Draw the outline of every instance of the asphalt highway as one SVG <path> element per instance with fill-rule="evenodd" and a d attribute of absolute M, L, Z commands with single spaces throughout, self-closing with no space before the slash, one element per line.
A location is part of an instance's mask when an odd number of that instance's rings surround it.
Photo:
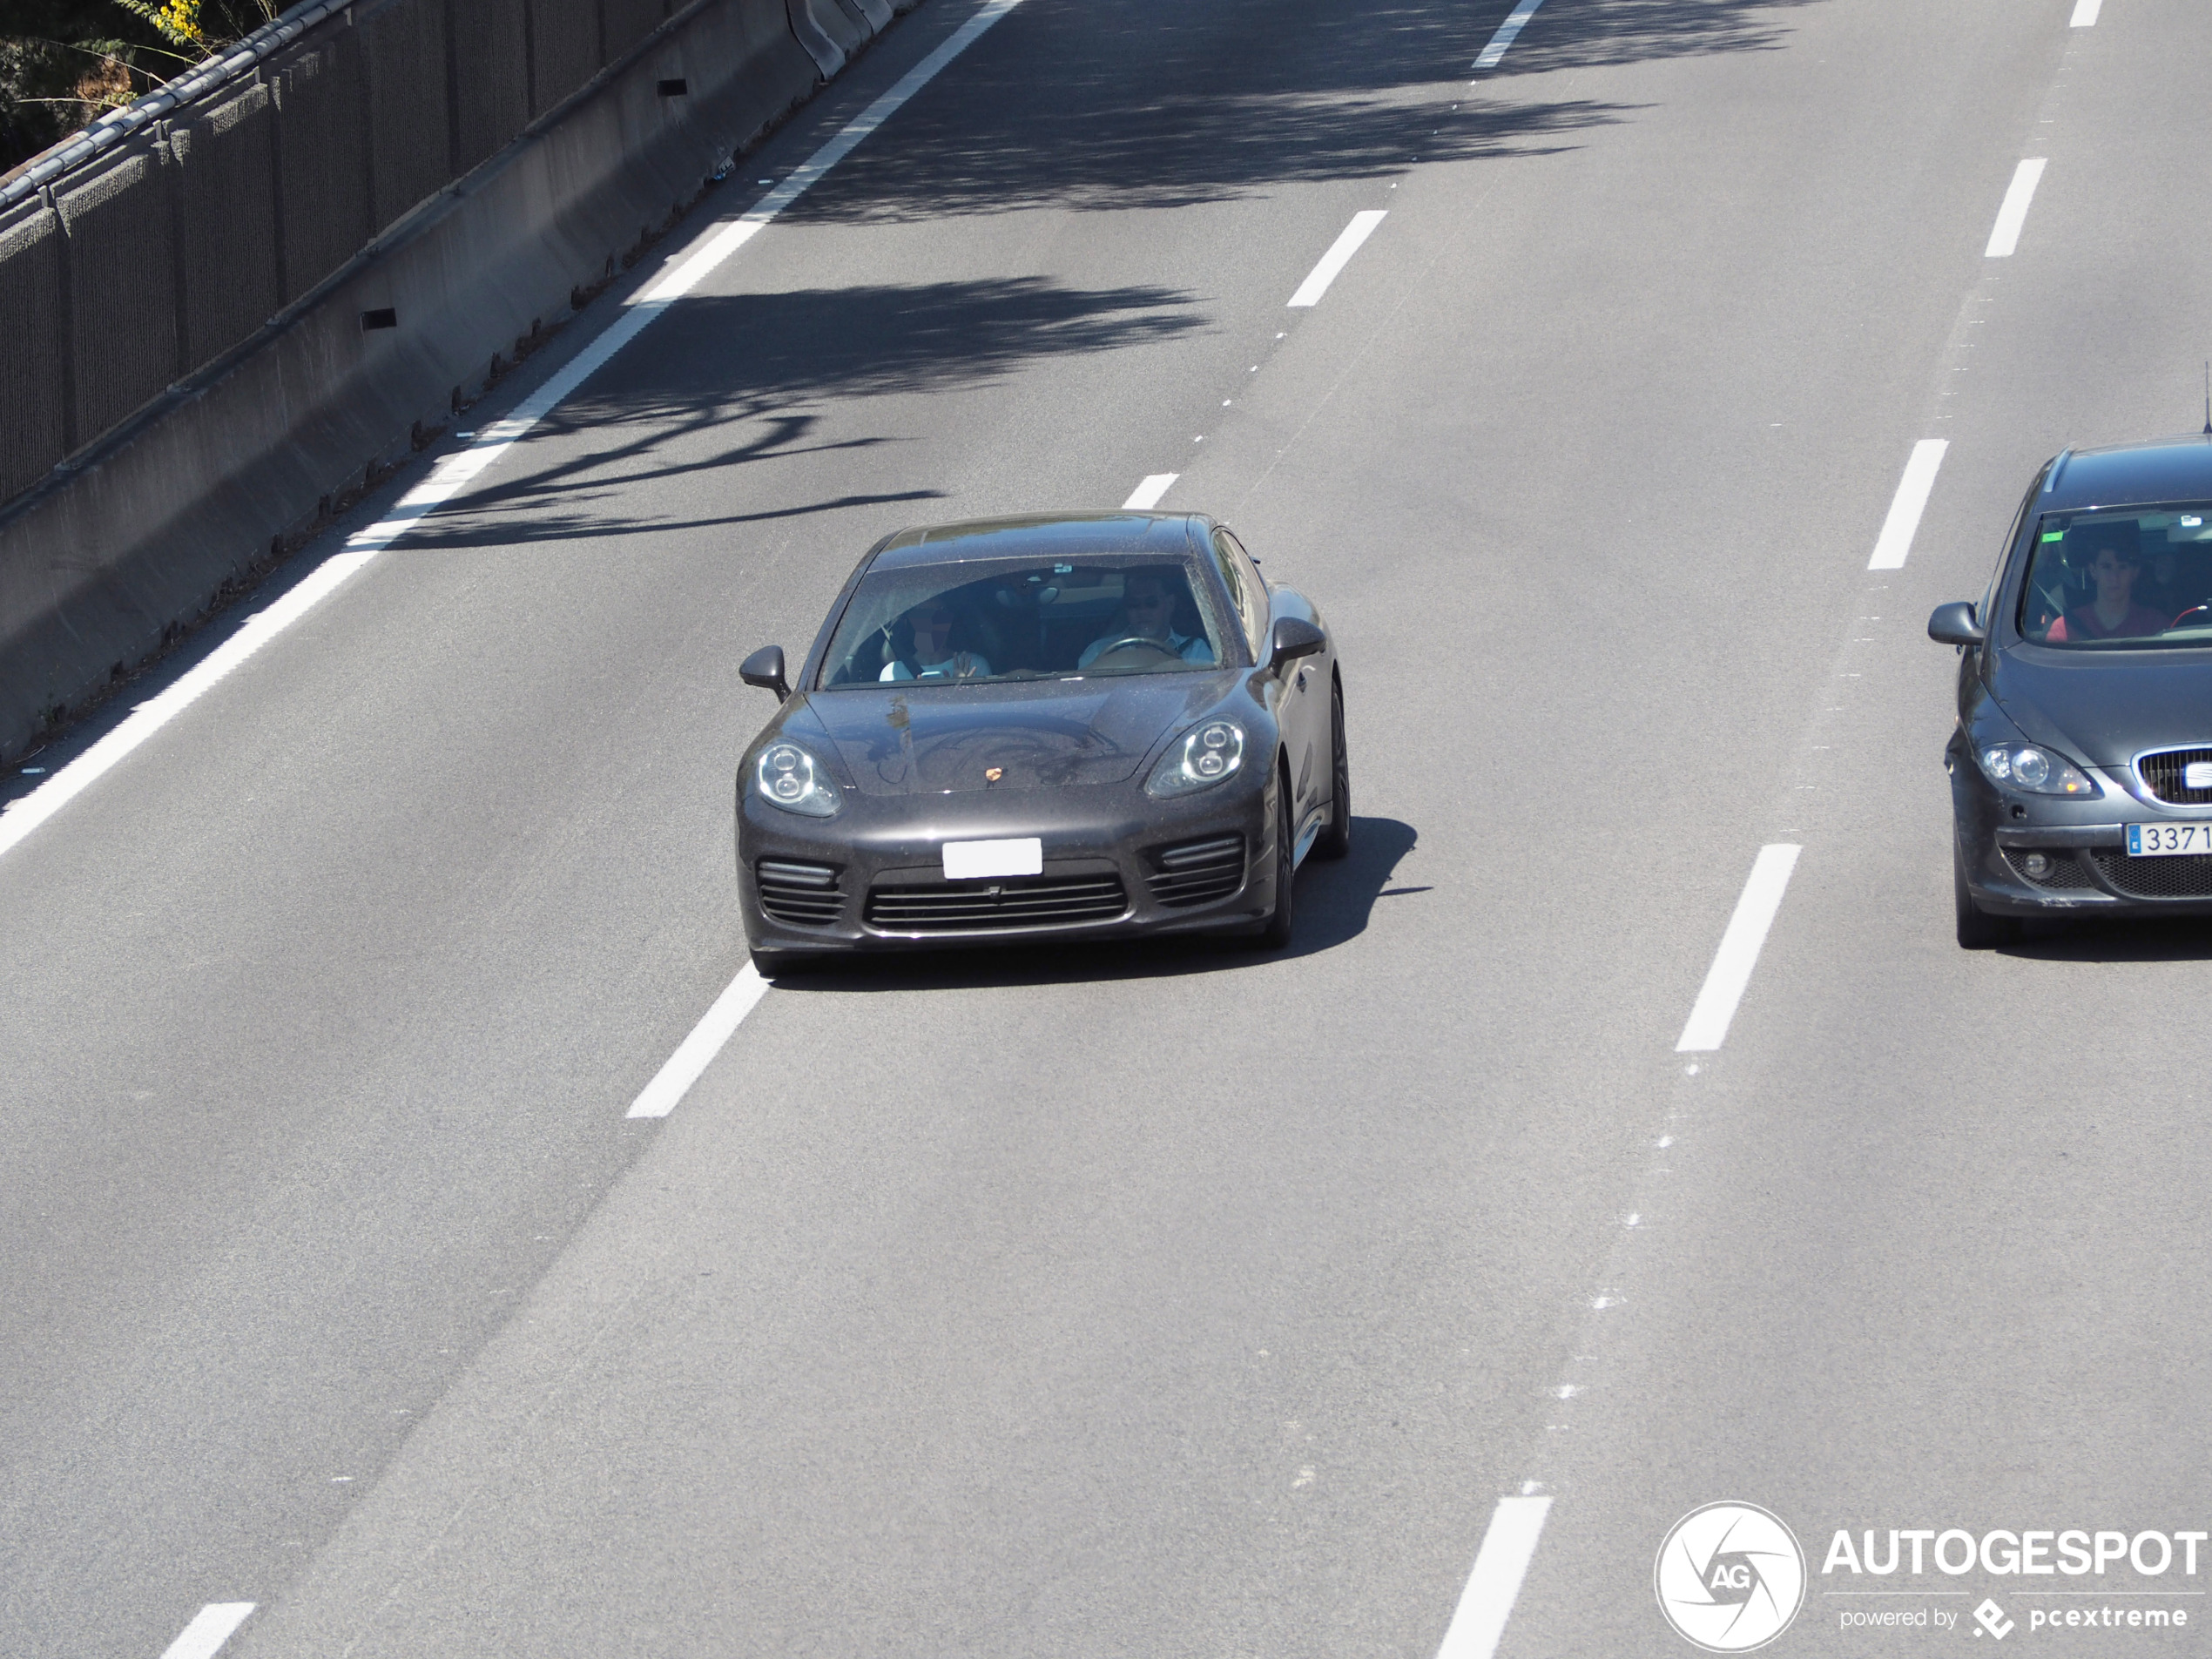
<path fill-rule="evenodd" d="M 1804 1545 L 1810 1592 L 1776 1654 L 1906 1650 L 1972 1639 L 1985 1597 L 2020 1627 L 2075 1591 L 2212 1617 L 2202 1575 L 1824 1574 L 1835 1531 L 2207 1528 L 2212 1334 L 2201 1309 L 2212 1172 L 2192 1030 L 2212 981 L 2202 927 L 2093 928 L 1971 956 L 1952 942 L 1944 745 L 1955 660 L 1922 632 L 1934 603 L 1979 596 L 2023 487 L 2057 448 L 2197 428 L 2211 308 L 2209 10 L 2188 0 L 1548 0 L 1479 74 L 1508 0 L 1023 0 L 479 475 L 0 857 L 0 1653 L 25 1659 L 233 1656 L 1359 1655 L 1521 1656 L 1689 1653 L 1654 1601 L 1653 1556 L 1679 1516 L 1721 1499 L 1773 1510 Z M 1280 958 L 1192 946 L 927 958 L 772 988 L 665 1119 L 624 1114 L 745 962 L 730 871 L 732 769 L 770 704 L 736 669 L 762 643 L 801 651 L 858 555 L 902 523 L 1121 502 L 1170 472 L 1163 505 L 1211 511 L 1324 609 L 1342 644 L 1358 813 L 1352 860 L 1302 873 L 1298 942 Z M 471 418 L 487 426 L 970 20 L 974 0 L 927 0 Z M 1676 1049 L 1763 847 L 1800 849 L 1717 1043 Z M 1910 456 L 1947 446 L 1901 569 L 1867 568 Z M 6 782 L 16 812 L 129 713 L 121 708 Z M 1358 213 L 1386 215 L 1312 307 L 1287 303 Z M 1529 1538 L 1526 1579 L 1469 1574 L 1507 1515 Z M 2045 161 L 2009 254 L 1989 248 L 2022 160 Z M 2195 1650 L 2173 1629 L 2101 1634 L 2101 1649 Z M 1866 1607 L 1952 1617 L 1892 1631 L 1844 1627 Z M 335 536 L 278 577 L 273 602 L 339 550 Z"/>

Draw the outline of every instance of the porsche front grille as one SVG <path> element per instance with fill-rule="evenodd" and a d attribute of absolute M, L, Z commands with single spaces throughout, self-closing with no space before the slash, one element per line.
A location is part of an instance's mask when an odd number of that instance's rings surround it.
<path fill-rule="evenodd" d="M 2198 747 L 2160 752 L 2141 756 L 2137 762 L 2138 774 L 2145 788 L 2158 799 L 2177 805 L 2212 805 L 2212 788 L 2189 788 L 2185 782 L 2185 771 L 2192 764 L 2212 763 L 2212 748 Z"/>
<path fill-rule="evenodd" d="M 836 922 L 842 910 L 843 896 L 838 887 L 839 872 L 834 867 L 796 861 L 763 859 L 755 865 L 757 889 L 762 911 L 775 921 L 799 926 L 826 926 Z"/>
<path fill-rule="evenodd" d="M 1101 873 L 1071 876 L 1043 876 L 874 887 L 867 896 L 864 919 L 873 927 L 892 932 L 948 934 L 1061 926 L 1115 920 L 1128 908 L 1127 894 L 1118 875 Z"/>
<path fill-rule="evenodd" d="M 1188 907 L 1220 900 L 1236 893 L 1244 878 L 1244 848 L 1242 836 L 1231 834 L 1153 849 L 1147 856 L 1153 867 L 1147 878 L 1153 900 L 1164 907 Z"/>
<path fill-rule="evenodd" d="M 2212 899 L 2212 855 L 2184 855 L 2133 859 L 2119 849 L 2093 849 L 2091 855 L 2101 874 L 2121 894 L 2133 897 L 2154 899 Z"/>

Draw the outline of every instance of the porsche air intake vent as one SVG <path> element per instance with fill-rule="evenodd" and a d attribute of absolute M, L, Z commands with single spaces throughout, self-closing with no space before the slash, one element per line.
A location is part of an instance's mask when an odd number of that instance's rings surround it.
<path fill-rule="evenodd" d="M 1164 907 L 1186 907 L 1215 901 L 1236 893 L 1244 878 L 1244 848 L 1242 836 L 1231 834 L 1152 849 L 1146 855 L 1151 867 L 1147 880 L 1154 900 Z"/>
<path fill-rule="evenodd" d="M 842 910 L 843 896 L 838 887 L 839 871 L 834 867 L 796 861 L 763 859 L 756 863 L 757 890 L 762 911 L 775 921 L 799 926 L 825 926 L 836 922 Z"/>
<path fill-rule="evenodd" d="M 1117 874 L 1102 873 L 877 887 L 867 896 L 864 918 L 870 926 L 892 933 L 951 934 L 1039 928 L 1116 920 L 1128 910 L 1126 892 Z"/>

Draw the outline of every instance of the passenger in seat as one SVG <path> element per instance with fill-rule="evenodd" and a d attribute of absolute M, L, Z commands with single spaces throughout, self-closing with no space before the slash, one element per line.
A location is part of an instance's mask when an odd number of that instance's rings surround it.
<path fill-rule="evenodd" d="M 988 661 L 974 652 L 952 650 L 950 642 L 955 615 L 941 596 L 925 600 L 910 610 L 904 619 L 911 633 L 912 649 L 903 657 L 887 661 L 879 678 L 880 681 L 960 679 L 989 676 L 993 671 Z"/>
<path fill-rule="evenodd" d="M 2094 550 L 2087 566 L 2097 595 L 2091 603 L 2074 608 L 2052 624 L 2046 638 L 2053 644 L 2076 643 L 2105 638 L 2149 637 L 2163 632 L 2173 618 L 2134 602 L 2132 590 L 2141 567 L 2132 523 L 2096 535 L 2089 544 Z"/>

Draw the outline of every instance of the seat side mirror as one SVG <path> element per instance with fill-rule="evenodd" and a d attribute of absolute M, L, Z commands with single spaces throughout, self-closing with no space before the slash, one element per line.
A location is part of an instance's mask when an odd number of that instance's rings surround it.
<path fill-rule="evenodd" d="M 782 700 L 787 699 L 790 694 L 783 652 L 779 645 L 768 645 L 752 653 L 740 665 L 740 678 L 745 685 L 772 691 Z"/>
<path fill-rule="evenodd" d="M 1985 641 L 1985 631 L 1977 621 L 1974 604 L 1966 602 L 1952 602 L 1937 607 L 1929 619 L 1927 630 L 1930 637 L 1938 642 L 1960 646 L 1978 646 Z"/>
<path fill-rule="evenodd" d="M 1298 618 L 1286 617 L 1278 619 L 1273 624 L 1268 666 L 1271 671 L 1279 672 L 1288 662 L 1323 651 L 1327 644 L 1326 635 L 1312 624 Z"/>

